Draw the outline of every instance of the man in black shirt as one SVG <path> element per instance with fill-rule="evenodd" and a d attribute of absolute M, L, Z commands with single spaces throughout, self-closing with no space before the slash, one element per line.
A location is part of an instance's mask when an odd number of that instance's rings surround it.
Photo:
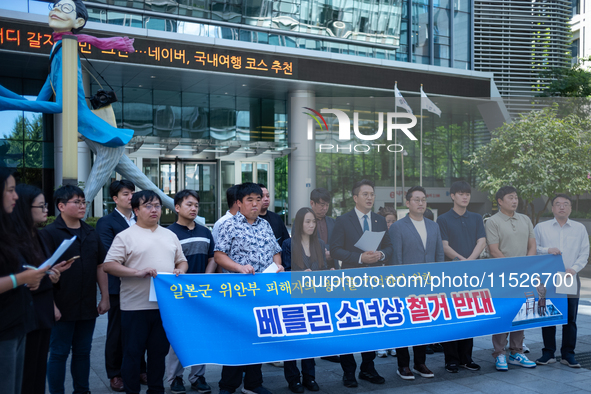
<path fill-rule="evenodd" d="M 279 246 L 282 246 L 284 240 L 290 238 L 289 233 L 280 215 L 268 210 L 270 203 L 270 195 L 268 190 L 264 184 L 257 184 L 262 189 L 263 193 L 261 201 L 261 207 L 259 217 L 265 220 L 270 224 L 274 234 Z"/>

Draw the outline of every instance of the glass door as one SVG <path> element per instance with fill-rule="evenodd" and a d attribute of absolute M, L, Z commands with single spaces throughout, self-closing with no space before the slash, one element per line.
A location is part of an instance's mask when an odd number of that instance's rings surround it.
<path fill-rule="evenodd" d="M 173 198 L 178 191 L 177 188 L 177 166 L 175 161 L 164 161 L 160 160 L 160 182 L 159 186 L 164 193 Z M 176 221 L 176 211 L 163 207 L 161 219 L 161 224 L 166 225 L 170 225 Z"/>
<path fill-rule="evenodd" d="M 206 163 L 184 162 L 183 165 L 184 168 L 183 173 L 184 177 L 183 182 L 184 189 L 189 189 L 197 191 L 200 197 L 199 210 L 199 216 L 203 216 L 208 224 L 213 224 L 217 219 L 216 199 L 217 189 L 217 172 L 216 163 Z"/>

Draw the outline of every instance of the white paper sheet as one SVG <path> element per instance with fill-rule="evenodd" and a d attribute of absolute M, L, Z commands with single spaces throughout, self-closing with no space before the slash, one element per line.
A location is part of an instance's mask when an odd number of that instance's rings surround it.
<path fill-rule="evenodd" d="M 371 251 L 377 251 L 378 247 L 382 240 L 385 233 L 385 231 L 377 232 L 365 231 L 362 236 L 354 246 L 364 251 L 364 252 Z"/>
<path fill-rule="evenodd" d="M 263 272 L 264 273 L 276 273 L 279 268 L 276 263 L 273 262 L 273 263 L 266 268 Z"/>
<path fill-rule="evenodd" d="M 49 259 L 44 262 L 38 269 L 42 269 L 44 268 L 53 266 L 57 261 L 63 254 L 72 244 L 76 239 L 78 237 L 74 236 L 72 238 L 68 240 L 64 240 L 58 248 Z"/>

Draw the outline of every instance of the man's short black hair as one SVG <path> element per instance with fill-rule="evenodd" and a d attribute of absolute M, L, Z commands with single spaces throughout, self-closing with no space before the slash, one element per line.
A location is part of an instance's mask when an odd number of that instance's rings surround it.
<path fill-rule="evenodd" d="M 233 207 L 236 202 L 236 193 L 239 185 L 234 185 L 227 189 L 226 194 L 227 202 L 229 210 Z"/>
<path fill-rule="evenodd" d="M 426 208 L 424 214 L 423 212 L 423 217 L 430 220 L 434 221 L 434 214 L 432 210 L 428 208 Z"/>
<path fill-rule="evenodd" d="M 159 195 L 155 192 L 151 190 L 144 190 L 133 194 L 132 200 L 131 202 L 132 210 L 139 209 L 140 205 L 151 202 L 155 200 L 159 201 L 160 205 L 162 205 L 162 201 Z"/>
<path fill-rule="evenodd" d="M 175 195 L 174 200 L 174 204 L 175 206 L 179 205 L 180 206 L 184 200 L 184 199 L 190 197 L 188 196 L 196 197 L 198 204 L 200 200 L 199 195 L 195 190 L 185 189 L 181 191 L 180 191 Z"/>
<path fill-rule="evenodd" d="M 555 200 L 558 198 L 564 198 L 568 200 L 572 206 L 573 201 L 571 197 L 565 194 L 560 193 L 562 194 L 557 194 L 552 198 L 551 203 L 553 205 Z"/>
<path fill-rule="evenodd" d="M 258 183 L 258 186 L 261 187 L 262 190 L 264 188 L 268 190 L 267 186 L 266 185 L 262 183 Z"/>
<path fill-rule="evenodd" d="M 452 184 L 450 190 L 450 194 L 463 193 L 470 193 L 471 195 L 471 187 L 468 182 L 462 181 L 457 181 Z"/>
<path fill-rule="evenodd" d="M 517 193 L 517 190 L 512 186 L 502 186 L 497 192 L 495 196 L 496 201 L 498 202 L 499 198 L 501 200 L 503 200 L 506 195 L 513 193 Z"/>
<path fill-rule="evenodd" d="M 236 197 L 237 201 L 243 202 L 244 197 L 245 197 L 251 194 L 256 194 L 260 196 L 262 199 L 262 190 L 260 186 L 254 183 L 250 182 L 248 182 L 238 185 L 238 187 L 236 193 Z"/>
<path fill-rule="evenodd" d="M 409 189 L 406 194 L 406 201 L 410 201 L 412 197 L 413 193 L 413 192 L 418 191 L 422 192 L 425 196 L 425 198 L 427 194 L 425 189 L 421 186 L 414 186 Z"/>
<path fill-rule="evenodd" d="M 131 191 L 131 192 L 135 192 L 135 187 L 134 183 L 128 180 L 116 180 L 111 183 L 111 184 L 109 188 L 109 191 L 111 198 L 118 196 L 118 193 L 123 189 L 127 189 Z"/>
<path fill-rule="evenodd" d="M 61 203 L 65 203 L 74 197 L 85 198 L 85 195 L 83 190 L 76 186 L 70 185 L 66 185 L 57 189 L 54 193 L 54 201 L 56 208 Z"/>
<path fill-rule="evenodd" d="M 354 196 L 358 195 L 359 191 L 362 186 L 367 185 L 371 187 L 375 190 L 375 184 L 371 181 L 367 179 L 363 179 L 355 184 L 352 189 L 352 195 Z"/>
<path fill-rule="evenodd" d="M 317 188 L 313 190 L 312 191 L 310 195 L 310 200 L 314 202 L 315 203 L 320 203 L 320 199 L 328 203 L 332 202 L 331 201 L 331 197 L 330 193 L 327 189 L 323 188 Z"/>

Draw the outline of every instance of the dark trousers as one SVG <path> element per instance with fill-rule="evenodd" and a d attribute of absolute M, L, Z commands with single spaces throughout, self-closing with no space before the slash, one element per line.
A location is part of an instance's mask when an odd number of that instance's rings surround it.
<path fill-rule="evenodd" d="M 567 298 L 568 306 L 567 324 L 562 326 L 562 341 L 561 354 L 564 359 L 567 356 L 574 356 L 575 352 L 574 351 L 576 345 L 577 329 L 576 320 L 579 302 L 579 297 Z M 547 327 L 543 327 L 542 332 L 544 347 L 542 350 L 544 354 L 548 354 L 554 356 L 556 349 L 556 326 L 551 326 Z"/>
<path fill-rule="evenodd" d="M 375 351 L 370 352 L 361 352 L 362 362 L 360 367 L 360 371 L 365 372 L 375 372 L 374 360 L 376 356 Z M 340 356 L 340 361 L 342 369 L 345 374 L 355 374 L 356 368 L 357 365 L 353 354 L 346 354 Z"/>
<path fill-rule="evenodd" d="M 401 368 L 410 366 L 410 355 L 408 347 L 398 348 L 396 350 L 398 362 L 398 367 Z M 413 346 L 414 360 L 414 365 L 425 364 L 426 360 L 426 345 L 422 345 L 420 346 Z"/>
<path fill-rule="evenodd" d="M 51 328 L 48 329 L 43 329 L 35 330 L 27 334 L 26 341 L 24 365 L 24 370 L 22 386 L 22 394 L 45 394 L 45 387 L 47 363 L 51 334 Z"/>
<path fill-rule="evenodd" d="M 123 349 L 122 376 L 126 393 L 131 394 L 136 394 L 140 392 L 140 370 L 141 360 L 147 350 L 147 358 L 148 394 L 163 394 L 165 390 L 163 384 L 163 380 L 165 372 L 165 358 L 168 353 L 170 345 L 163 327 L 159 309 L 151 310 L 125 311 L 121 312 L 122 341 Z"/>
<path fill-rule="evenodd" d="M 472 337 L 467 339 L 446 342 L 442 344 L 444 350 L 445 360 L 445 364 L 452 364 L 463 365 L 468 364 L 472 362 L 472 357 L 473 341 Z"/>
<path fill-rule="evenodd" d="M 221 378 L 219 385 L 220 390 L 225 390 L 232 393 L 242 384 L 243 374 L 244 372 L 244 388 L 248 390 L 252 390 L 261 386 L 263 382 L 262 371 L 262 364 L 253 364 L 255 365 L 237 366 L 223 366 L 222 371 Z"/>
<path fill-rule="evenodd" d="M 122 340 L 121 335 L 121 319 L 120 298 L 119 294 L 109 294 L 110 304 L 110 308 L 108 312 L 108 322 L 105 346 L 105 366 L 108 378 L 121 377 L 121 368 L 123 356 Z M 146 370 L 146 365 L 145 358 L 142 356 L 140 372 L 145 374 Z"/>
<path fill-rule="evenodd" d="M 296 382 L 300 382 L 300 372 L 297 366 L 297 360 L 293 360 L 289 361 L 284 361 L 284 374 L 285 378 L 288 383 Z M 302 373 L 304 381 L 315 380 L 315 361 L 312 357 L 311 359 L 302 359 L 301 362 Z"/>

